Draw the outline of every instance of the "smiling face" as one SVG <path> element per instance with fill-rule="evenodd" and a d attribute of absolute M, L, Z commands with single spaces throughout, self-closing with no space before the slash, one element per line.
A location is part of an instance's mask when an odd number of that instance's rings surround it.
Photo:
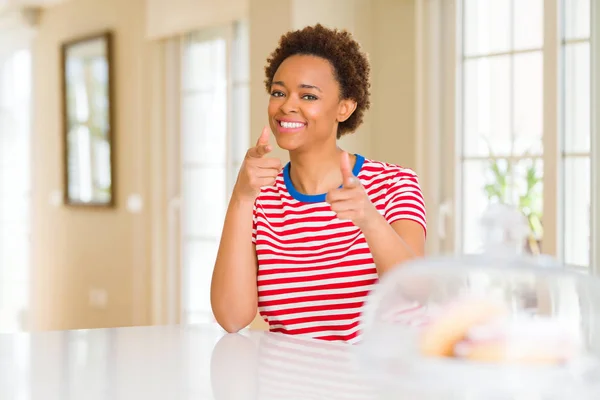
<path fill-rule="evenodd" d="M 330 142 L 335 146 L 338 123 L 343 121 L 350 117 L 357 105 L 352 101 L 340 99 L 340 86 L 335 78 L 333 68 L 329 61 L 319 57 L 304 55 L 293 55 L 282 62 L 274 76 L 268 110 L 270 126 L 280 147 L 289 151 L 298 150 L 307 150 Z"/>

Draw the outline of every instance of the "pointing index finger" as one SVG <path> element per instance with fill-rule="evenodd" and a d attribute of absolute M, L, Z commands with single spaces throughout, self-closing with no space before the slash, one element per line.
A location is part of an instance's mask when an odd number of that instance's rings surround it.
<path fill-rule="evenodd" d="M 272 149 L 269 143 L 270 130 L 266 125 L 257 141 L 256 145 L 249 150 L 248 154 L 250 157 L 259 158 L 269 153 Z"/>
<path fill-rule="evenodd" d="M 343 180 L 343 187 L 351 187 L 355 186 L 357 181 L 355 176 L 353 175 L 352 168 L 350 164 L 350 158 L 348 152 L 343 152 L 341 158 L 341 164 L 340 164 Z"/>
<path fill-rule="evenodd" d="M 268 126 L 265 126 L 263 129 L 261 134 L 256 144 L 257 147 L 261 145 L 267 145 L 269 144 L 270 130 Z"/>

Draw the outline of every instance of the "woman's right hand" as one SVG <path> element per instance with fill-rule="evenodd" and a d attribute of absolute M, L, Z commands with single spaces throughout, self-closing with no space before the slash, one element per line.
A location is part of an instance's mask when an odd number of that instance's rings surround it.
<path fill-rule="evenodd" d="M 282 168 L 282 164 L 279 159 L 264 157 L 273 150 L 269 142 L 270 131 L 267 125 L 263 130 L 255 146 L 248 150 L 238 175 L 234 190 L 234 195 L 244 199 L 254 201 L 259 194 L 261 187 L 274 185 L 277 177 Z"/>

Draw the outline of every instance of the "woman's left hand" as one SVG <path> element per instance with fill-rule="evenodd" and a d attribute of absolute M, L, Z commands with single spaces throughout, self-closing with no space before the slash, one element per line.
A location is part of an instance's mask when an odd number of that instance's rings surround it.
<path fill-rule="evenodd" d="M 348 153 L 344 152 L 341 159 L 341 169 L 343 180 L 342 187 L 333 190 L 328 193 L 325 200 L 330 204 L 331 208 L 337 215 L 338 219 L 343 220 L 350 220 L 358 227 L 362 229 L 366 224 L 370 220 L 379 213 L 376 208 L 370 200 L 364 188 L 356 176 L 353 175 Z"/>

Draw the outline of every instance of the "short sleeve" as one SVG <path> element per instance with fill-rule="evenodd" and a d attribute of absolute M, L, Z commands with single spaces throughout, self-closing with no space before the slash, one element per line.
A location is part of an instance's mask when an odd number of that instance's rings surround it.
<path fill-rule="evenodd" d="M 426 210 L 423 196 L 416 173 L 409 169 L 400 169 L 390 180 L 387 191 L 384 217 L 391 224 L 396 221 L 401 220 L 412 220 L 420 224 L 423 228 L 425 233 L 427 232 L 426 219 Z"/>

